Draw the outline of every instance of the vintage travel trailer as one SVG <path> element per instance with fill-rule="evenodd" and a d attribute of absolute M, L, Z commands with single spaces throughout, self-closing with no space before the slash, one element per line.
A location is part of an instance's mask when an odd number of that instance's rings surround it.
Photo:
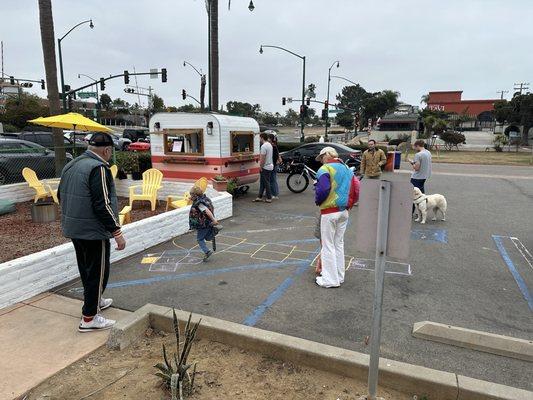
<path fill-rule="evenodd" d="M 186 181 L 194 181 L 201 177 L 212 178 L 217 175 L 222 175 L 227 178 L 237 178 L 237 185 L 246 185 L 259 180 L 259 125 L 254 119 L 213 113 L 156 113 L 151 117 L 149 125 L 150 133 L 152 166 L 163 172 L 165 178 Z"/>

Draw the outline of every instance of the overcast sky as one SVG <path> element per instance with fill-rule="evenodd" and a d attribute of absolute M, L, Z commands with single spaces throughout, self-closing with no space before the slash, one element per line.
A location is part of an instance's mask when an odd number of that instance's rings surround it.
<path fill-rule="evenodd" d="M 299 97 L 301 90 L 301 60 L 275 49 L 267 49 L 261 56 L 258 51 L 261 43 L 283 46 L 307 57 L 307 82 L 317 84 L 317 99 L 325 100 L 328 68 L 337 59 L 341 68 L 334 68 L 333 73 L 360 83 L 368 92 L 388 89 L 400 91 L 402 101 L 417 105 L 422 95 L 432 90 L 463 90 L 464 99 L 498 98 L 497 90 L 509 90 L 508 98 L 516 81 L 533 82 L 533 53 L 530 48 L 533 38 L 533 30 L 527 20 L 533 13 L 533 1 L 527 0 L 254 0 L 255 11 L 248 11 L 249 0 L 233 0 L 229 12 L 226 0 L 220 0 L 219 36 L 220 44 L 220 104 L 235 100 L 261 104 L 264 111 L 283 112 L 288 108 L 281 105 L 281 96 Z M 164 67 L 168 68 L 168 84 L 141 76 L 138 81 L 139 86 L 152 85 L 167 105 L 182 105 L 181 88 L 198 97 L 199 77 L 192 69 L 182 67 L 183 59 L 207 71 L 207 16 L 203 0 L 52 0 L 56 37 L 60 36 L 81 20 L 92 18 L 96 27 L 92 31 L 86 24 L 73 32 L 62 42 L 66 82 L 75 88 L 86 82 L 86 78 L 78 79 L 77 74 L 83 73 L 97 78 L 135 68 L 138 72 Z M 37 0 L 1 0 L 0 39 L 4 41 L 4 72 L 14 76 L 36 79 L 44 78 Z M 106 83 L 107 94 L 135 103 L 138 97 L 124 93 L 123 80 L 118 79 Z M 343 81 L 333 79 L 331 87 L 332 100 L 344 85 Z M 45 96 L 45 91 L 35 90 L 40 95 Z"/>

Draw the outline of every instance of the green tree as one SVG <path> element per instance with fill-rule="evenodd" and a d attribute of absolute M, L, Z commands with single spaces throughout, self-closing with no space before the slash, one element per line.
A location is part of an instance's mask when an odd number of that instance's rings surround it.
<path fill-rule="evenodd" d="M 174 106 L 167 106 L 166 111 L 169 112 L 178 112 L 178 108 Z"/>
<path fill-rule="evenodd" d="M 165 110 L 164 100 L 156 94 L 153 94 L 152 99 L 152 111 L 155 112 L 160 112 Z"/>
<path fill-rule="evenodd" d="M 420 103 L 423 104 L 427 105 L 429 100 L 429 94 L 425 94 L 421 96 L 421 98 Z"/>
<path fill-rule="evenodd" d="M 531 93 L 521 95 L 516 93 L 510 101 L 502 100 L 495 102 L 494 107 L 495 108 L 494 113 L 496 120 L 500 123 L 516 124 L 522 126 L 522 144 L 528 144 L 528 135 L 529 129 L 533 127 L 533 94 Z"/>
<path fill-rule="evenodd" d="M 390 90 L 385 90 L 380 92 L 368 93 L 362 86 L 358 85 L 347 86 L 343 88 L 341 94 L 337 95 L 340 106 L 349 109 L 342 114 L 346 114 L 339 118 L 348 125 L 348 110 L 352 113 L 357 110 L 360 114 L 362 121 L 373 120 L 395 110 L 398 105 L 399 92 Z M 354 126 L 352 121 L 351 126 Z"/>
<path fill-rule="evenodd" d="M 238 115 L 240 116 L 256 118 L 258 113 L 261 111 L 261 106 L 258 104 L 253 105 L 249 103 L 245 102 L 233 101 L 229 101 L 226 105 L 227 112 L 231 115 Z"/>
<path fill-rule="evenodd" d="M 291 108 L 289 108 L 286 112 L 284 118 L 284 124 L 290 126 L 294 126 L 299 120 L 299 115 L 296 111 Z"/>
<path fill-rule="evenodd" d="M 354 127 L 354 114 L 348 111 L 343 111 L 342 113 L 338 113 L 336 117 L 337 124 L 343 127 L 348 130 L 352 130 Z"/>
<path fill-rule="evenodd" d="M 14 96 L 7 99 L 5 106 L 4 113 L 0 115 L 0 120 L 1 122 L 15 126 L 20 129 L 24 128 L 27 124 L 28 120 L 43 116 L 49 116 L 49 111 L 48 107 L 44 106 L 42 99 L 35 95 L 22 93 L 18 96 Z"/>
<path fill-rule="evenodd" d="M 111 97 L 107 94 L 106 95 L 105 93 L 100 95 L 100 103 L 102 107 L 106 110 L 110 110 L 112 102 L 112 101 Z"/>
<path fill-rule="evenodd" d="M 276 125 L 278 120 L 275 115 L 269 112 L 265 112 L 260 114 L 260 119 L 264 125 Z"/>
<path fill-rule="evenodd" d="M 195 106 L 192 104 L 188 104 L 178 107 L 177 111 L 180 112 L 200 112 L 200 108 Z"/>

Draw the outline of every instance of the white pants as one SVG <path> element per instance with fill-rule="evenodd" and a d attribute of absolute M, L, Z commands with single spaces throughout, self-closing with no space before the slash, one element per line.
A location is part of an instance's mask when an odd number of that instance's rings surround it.
<path fill-rule="evenodd" d="M 344 211 L 321 215 L 321 251 L 322 273 L 322 281 L 325 286 L 338 286 L 344 282 L 345 268 L 344 243 L 344 235 L 348 224 L 349 214 L 347 210 Z"/>

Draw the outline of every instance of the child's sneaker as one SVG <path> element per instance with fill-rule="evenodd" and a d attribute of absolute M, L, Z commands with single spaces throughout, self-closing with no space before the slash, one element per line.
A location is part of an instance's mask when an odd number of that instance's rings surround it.
<path fill-rule="evenodd" d="M 208 251 L 208 252 L 204 254 L 203 261 L 204 262 L 206 262 L 208 259 L 213 253 L 213 251 Z"/>
<path fill-rule="evenodd" d="M 91 321 L 87 322 L 82 318 L 78 329 L 81 332 L 88 332 L 101 330 L 105 330 L 111 328 L 115 324 L 116 320 L 107 319 L 100 314 L 96 314 Z"/>

